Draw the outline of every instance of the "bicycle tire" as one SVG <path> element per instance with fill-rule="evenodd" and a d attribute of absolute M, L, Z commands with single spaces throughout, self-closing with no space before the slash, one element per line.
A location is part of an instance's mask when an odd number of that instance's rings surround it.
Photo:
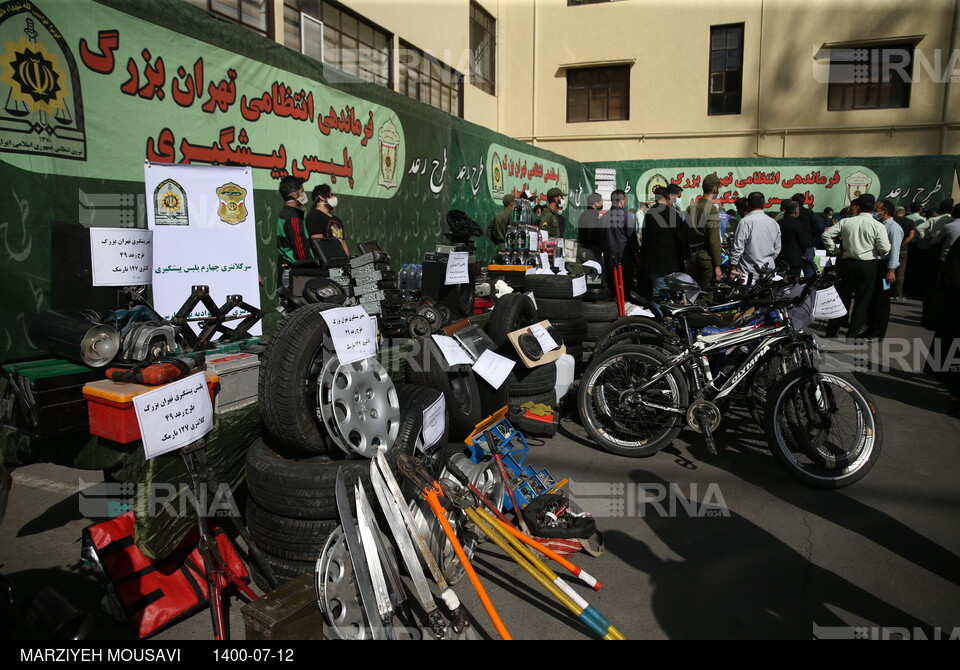
<path fill-rule="evenodd" d="M 578 392 L 578 404 L 583 425 L 590 437 L 605 450 L 621 456 L 640 457 L 653 455 L 671 443 L 682 428 L 688 401 L 688 385 L 680 370 L 675 368 L 641 396 L 636 391 L 643 381 L 666 366 L 668 358 L 655 348 L 639 345 L 620 345 L 594 357 L 583 374 Z M 641 406 L 643 400 L 652 400 L 661 405 L 668 405 L 680 411 L 675 413 Z"/>
<path fill-rule="evenodd" d="M 845 487 L 863 478 L 878 461 L 882 444 L 882 425 L 875 403 L 869 393 L 861 384 L 849 376 L 806 368 L 790 371 L 771 390 L 764 418 L 764 429 L 773 453 L 790 474 L 811 487 L 829 489 Z"/>

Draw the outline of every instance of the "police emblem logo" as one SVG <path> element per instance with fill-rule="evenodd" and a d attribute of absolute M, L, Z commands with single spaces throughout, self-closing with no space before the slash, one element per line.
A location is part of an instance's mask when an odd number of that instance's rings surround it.
<path fill-rule="evenodd" d="M 0 150 L 5 152 L 44 155 L 75 160 L 86 160 L 86 139 L 79 78 L 77 68 L 68 44 L 54 24 L 31 2 L 24 0 L 18 2 L 0 2 L 0 102 Z"/>
<path fill-rule="evenodd" d="M 500 158 L 498 153 L 494 153 L 491 162 L 491 171 L 493 186 L 492 186 L 494 198 L 501 197 L 504 191 L 503 173 Z"/>
<path fill-rule="evenodd" d="M 246 219 L 247 215 L 247 210 L 244 201 L 247 191 L 243 188 L 236 184 L 231 182 L 223 185 L 216 190 L 220 203 L 218 210 L 218 215 L 221 220 L 231 225 L 237 225 Z"/>
<path fill-rule="evenodd" d="M 183 188 L 175 181 L 171 179 L 166 179 L 157 186 L 154 193 L 153 203 L 154 207 L 154 220 L 156 225 L 189 225 L 186 194 Z"/>

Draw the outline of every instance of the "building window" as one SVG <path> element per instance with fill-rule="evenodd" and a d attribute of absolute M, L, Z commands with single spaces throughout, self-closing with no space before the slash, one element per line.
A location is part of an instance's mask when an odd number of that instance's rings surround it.
<path fill-rule="evenodd" d="M 495 95 L 496 71 L 496 22 L 493 17 L 474 2 L 471 2 L 470 15 L 471 78 L 471 83 L 491 95 Z"/>
<path fill-rule="evenodd" d="M 860 109 L 909 108 L 914 44 L 901 44 L 872 48 L 864 47 L 830 48 L 830 75 L 828 89 L 828 111 L 834 111 Z"/>
<path fill-rule="evenodd" d="M 630 76 L 630 65 L 571 69 L 567 71 L 567 123 L 595 121 L 629 120 Z"/>
<path fill-rule="evenodd" d="M 392 87 L 391 51 L 392 35 L 337 4 L 324 0 L 284 0 L 284 44 L 341 71 L 388 88 Z"/>
<path fill-rule="evenodd" d="M 741 114 L 744 24 L 735 24 L 722 26 L 712 26 L 710 47 L 708 109 L 708 115 Z"/>
<path fill-rule="evenodd" d="M 188 0 L 186 1 L 214 14 L 236 22 L 262 34 L 267 35 L 270 27 L 270 15 L 272 3 L 270 0 Z"/>
<path fill-rule="evenodd" d="M 463 75 L 424 52 L 401 40 L 399 60 L 399 92 L 412 98 L 433 106 L 459 117 L 463 116 L 462 100 L 463 96 Z"/>

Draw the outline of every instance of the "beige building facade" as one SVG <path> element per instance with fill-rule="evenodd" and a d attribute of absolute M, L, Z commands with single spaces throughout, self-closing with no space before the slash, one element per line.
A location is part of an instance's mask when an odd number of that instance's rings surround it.
<path fill-rule="evenodd" d="M 671 158 L 865 156 L 960 154 L 960 0 L 832 0 L 735 0 L 655 2 L 644 0 L 328 0 L 186 0 L 215 11 L 218 5 L 240 4 L 240 10 L 260 7 L 265 35 L 297 49 L 296 21 L 314 23 L 327 4 L 347 15 L 380 31 L 389 45 L 382 55 L 386 86 L 409 95 L 410 75 L 401 71 L 412 50 L 446 67 L 449 86 L 460 87 L 450 111 L 478 124 L 583 162 Z M 486 68 L 486 91 L 475 83 L 474 68 Z M 479 47 L 475 17 L 485 22 L 486 42 Z M 348 47 L 332 40 L 325 35 L 329 54 Z M 493 48 L 479 60 L 477 48 Z"/>

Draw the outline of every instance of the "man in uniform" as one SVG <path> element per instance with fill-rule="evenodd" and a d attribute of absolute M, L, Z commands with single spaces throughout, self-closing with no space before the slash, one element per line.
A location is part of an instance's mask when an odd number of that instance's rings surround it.
<path fill-rule="evenodd" d="M 542 212 L 539 218 L 539 229 L 546 230 L 549 238 L 558 238 L 563 237 L 565 230 L 565 220 L 561 213 L 565 203 L 564 197 L 566 194 L 560 189 L 555 187 L 547 190 L 547 206 Z"/>
<path fill-rule="evenodd" d="M 603 199 L 600 194 L 594 192 L 587 197 L 587 207 L 578 220 L 578 238 L 581 248 L 589 250 L 599 260 L 602 254 L 601 237 L 599 218 L 599 213 L 603 206 Z"/>
<path fill-rule="evenodd" d="M 495 244 L 498 251 L 505 251 L 505 236 L 508 228 L 513 220 L 513 211 L 516 198 L 515 194 L 509 193 L 503 197 L 502 202 L 504 206 L 494 217 L 487 231 L 487 235 Z"/>
<path fill-rule="evenodd" d="M 838 264 L 841 281 L 838 287 L 838 292 L 849 313 L 847 317 L 833 319 L 827 323 L 826 337 L 835 338 L 845 320 L 849 322 L 847 336 L 852 339 L 860 334 L 866 325 L 870 305 L 877 279 L 877 259 L 885 257 L 891 252 L 891 244 L 885 227 L 872 217 L 877 202 L 872 194 L 863 194 L 850 204 L 852 215 L 837 222 L 821 235 L 828 253 L 835 253 L 837 238 L 842 244 L 842 257 Z"/>
<path fill-rule="evenodd" d="M 688 251 L 689 265 L 689 273 L 705 291 L 709 289 L 711 282 L 721 278 L 722 254 L 720 240 L 720 217 L 719 212 L 713 201 L 717 196 L 721 183 L 715 172 L 703 177 L 702 186 L 704 193 L 687 207 L 685 219 L 681 229 L 681 237 Z"/>

